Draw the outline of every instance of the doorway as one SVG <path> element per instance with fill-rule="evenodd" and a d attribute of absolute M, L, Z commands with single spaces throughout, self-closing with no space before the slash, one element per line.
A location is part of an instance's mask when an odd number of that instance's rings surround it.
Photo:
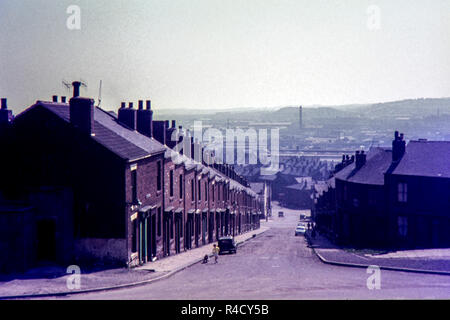
<path fill-rule="evenodd" d="M 42 219 L 37 222 L 37 260 L 42 261 L 56 261 L 56 224 L 54 219 Z"/>

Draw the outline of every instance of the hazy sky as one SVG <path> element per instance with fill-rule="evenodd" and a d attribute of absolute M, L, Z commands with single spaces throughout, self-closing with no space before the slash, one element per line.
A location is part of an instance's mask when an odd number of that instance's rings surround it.
<path fill-rule="evenodd" d="M 0 0 L 0 96 L 7 98 L 16 113 L 39 99 L 48 100 L 53 94 L 71 96 L 61 84 L 62 80 L 84 79 L 89 86 L 81 94 L 98 99 L 99 80 L 103 80 L 102 105 L 105 109 L 116 109 L 122 101 L 135 101 L 150 98 L 155 109 L 181 108 L 275 107 L 284 105 L 341 104 L 389 101 L 406 98 L 450 96 L 450 0 L 428 0 L 419 1 L 309 0 L 148 0 L 136 1 L 88 0 Z M 80 30 L 69 30 L 66 25 L 69 15 L 66 11 L 69 5 L 77 5 L 81 8 Z"/>

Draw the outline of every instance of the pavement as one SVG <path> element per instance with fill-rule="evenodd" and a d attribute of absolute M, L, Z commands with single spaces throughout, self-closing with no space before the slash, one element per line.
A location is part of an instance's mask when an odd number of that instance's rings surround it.
<path fill-rule="evenodd" d="M 438 249 L 407 250 L 395 251 L 387 251 L 364 249 L 359 249 L 340 247 L 336 245 L 320 234 L 316 234 L 315 238 L 313 239 L 309 230 L 306 235 L 309 245 L 322 262 L 329 264 L 351 267 L 367 268 L 369 266 L 377 266 L 381 269 L 398 271 L 450 275 L 450 248 Z"/>
<path fill-rule="evenodd" d="M 52 265 L 35 268 L 23 274 L 16 274 L 0 277 L 0 299 L 7 299 L 34 298 L 54 296 L 60 296 L 125 288 L 130 287 L 147 284 L 164 279 L 186 268 L 202 261 L 205 255 L 212 256 L 212 247 L 215 242 L 196 248 L 130 269 L 126 268 L 101 269 L 81 270 L 80 279 L 80 287 L 70 290 L 67 282 L 74 283 L 72 274 L 67 274 L 65 267 Z M 249 231 L 243 234 L 236 236 L 235 240 L 238 245 L 242 245 L 247 241 L 266 231 L 270 228 L 266 221 L 261 221 L 261 225 L 259 229 Z"/>

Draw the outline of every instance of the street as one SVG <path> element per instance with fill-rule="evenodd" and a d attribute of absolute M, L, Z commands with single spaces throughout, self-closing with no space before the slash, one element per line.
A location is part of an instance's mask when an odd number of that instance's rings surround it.
<path fill-rule="evenodd" d="M 367 280 L 371 275 L 364 269 L 335 266 L 324 264 L 316 257 L 303 236 L 294 236 L 294 230 L 299 218 L 299 214 L 286 212 L 284 218 L 279 218 L 274 210 L 273 220 L 266 223 L 272 228 L 240 246 L 236 254 L 220 255 L 218 265 L 210 260 L 208 264 L 196 264 L 166 279 L 147 285 L 126 289 L 68 296 L 62 299 L 160 299 L 164 300 L 229 299 L 247 299 L 252 300 L 269 299 L 287 299 L 292 300 L 309 299 L 450 299 L 450 276 L 445 276 L 381 270 L 380 289 L 368 289 Z"/>

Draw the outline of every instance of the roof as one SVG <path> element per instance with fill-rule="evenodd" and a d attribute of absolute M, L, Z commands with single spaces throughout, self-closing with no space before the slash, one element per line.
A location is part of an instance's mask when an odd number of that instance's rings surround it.
<path fill-rule="evenodd" d="M 370 149 L 366 156 L 366 162 L 360 169 L 356 169 L 355 162 L 347 166 L 335 174 L 335 179 L 344 180 L 350 182 L 362 184 L 383 185 L 384 183 L 384 174 L 392 163 L 392 150 L 387 148 L 375 147 Z"/>
<path fill-rule="evenodd" d="M 156 140 L 148 137 L 121 124 L 117 121 L 117 117 L 101 108 L 94 107 L 94 131 L 95 135 L 91 138 L 122 158 L 130 161 L 165 151 L 165 146 L 160 143 Z M 32 108 L 36 106 L 41 106 L 50 111 L 66 122 L 70 122 L 70 111 L 69 104 L 46 102 L 38 101 Z"/>
<path fill-rule="evenodd" d="M 295 184 L 287 186 L 285 188 L 297 190 L 311 190 L 311 186 L 306 185 L 303 183 L 297 183 L 299 184 Z"/>
<path fill-rule="evenodd" d="M 188 170 L 194 167 L 204 174 L 208 174 L 211 178 L 215 176 L 219 178 L 224 177 L 222 173 L 215 169 L 204 165 L 174 151 L 153 138 L 150 138 L 118 122 L 118 118 L 114 113 L 108 112 L 98 107 L 94 107 L 94 134 L 93 139 L 123 159 L 130 161 L 137 160 L 155 154 L 164 153 L 166 158 L 172 157 L 175 153 L 177 159 L 184 163 L 186 169 Z M 42 107 L 48 110 L 66 122 L 70 124 L 70 107 L 68 103 L 57 103 L 53 102 L 37 101 L 36 104 L 25 110 L 22 114 L 37 107 Z M 231 179 L 233 187 L 243 190 L 253 196 L 257 195 L 250 189 Z"/>
<path fill-rule="evenodd" d="M 407 144 L 405 153 L 398 165 L 392 172 L 392 174 L 421 176 L 450 178 L 450 141 L 442 141 L 412 140 Z"/>
<path fill-rule="evenodd" d="M 250 182 L 250 187 L 254 192 L 258 194 L 263 192 L 264 190 L 264 183 L 258 182 Z"/>

